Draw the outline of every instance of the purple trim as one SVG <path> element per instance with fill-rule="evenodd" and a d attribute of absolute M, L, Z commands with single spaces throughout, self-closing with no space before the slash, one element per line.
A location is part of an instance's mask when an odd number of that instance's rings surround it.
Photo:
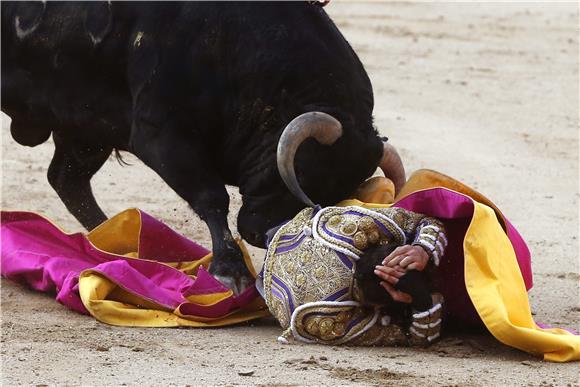
<path fill-rule="evenodd" d="M 326 228 L 326 224 L 325 222 L 322 226 L 322 228 L 326 233 L 334 238 L 345 242 L 353 246 L 355 246 L 354 245 L 351 239 L 332 233 L 331 231 Z"/>
<path fill-rule="evenodd" d="M 292 235 L 290 234 L 280 236 L 279 239 L 281 241 L 285 241 L 293 239 L 300 235 L 300 233 Z"/>
<path fill-rule="evenodd" d="M 282 288 L 286 294 L 290 309 L 291 314 L 294 310 L 294 304 L 292 298 L 292 293 L 288 287 L 283 283 L 283 281 L 276 277 L 277 276 L 272 275 L 272 279 L 276 284 Z"/>
<path fill-rule="evenodd" d="M 277 288 L 271 287 L 271 288 L 271 292 L 272 294 L 283 302 L 287 299 L 276 289 Z"/>
<path fill-rule="evenodd" d="M 385 235 L 389 236 L 394 239 L 396 238 L 394 234 L 389 230 L 388 230 L 384 224 L 379 221 L 375 219 L 373 219 L 373 220 L 377 226 L 382 230 Z"/>
<path fill-rule="evenodd" d="M 354 265 L 352 261 L 343 253 L 336 251 L 334 251 L 337 255 L 343 264 L 350 270 L 352 269 Z"/>
<path fill-rule="evenodd" d="M 353 326 L 361 322 L 364 318 L 365 317 L 360 317 L 356 319 L 351 321 L 347 327 L 346 332 L 347 330 L 347 332 L 351 330 Z"/>
<path fill-rule="evenodd" d="M 334 301 L 339 298 L 343 296 L 348 292 L 349 288 L 345 288 L 343 289 L 338 291 L 328 297 L 323 300 L 325 301 Z"/>
<path fill-rule="evenodd" d="M 287 246 L 292 243 L 299 237 L 305 236 L 304 235 L 303 233 L 299 233 L 297 234 L 290 237 L 292 238 L 285 238 L 285 240 L 281 240 L 281 238 L 279 239 L 278 248 L 283 248 L 281 247 Z"/>
<path fill-rule="evenodd" d="M 293 249 L 299 245 L 304 240 L 305 236 L 306 235 L 302 235 L 298 240 L 290 245 L 280 247 L 275 250 L 275 253 L 281 253 L 289 251 Z"/>

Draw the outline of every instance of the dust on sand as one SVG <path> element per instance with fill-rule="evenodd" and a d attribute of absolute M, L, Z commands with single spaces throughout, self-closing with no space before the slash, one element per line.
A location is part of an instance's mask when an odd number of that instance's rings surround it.
<path fill-rule="evenodd" d="M 536 285 L 529 295 L 537 321 L 577 328 L 579 324 L 578 294 L 578 10 L 576 4 L 523 4 L 351 3 L 333 2 L 326 8 L 360 56 L 374 85 L 376 125 L 400 149 L 409 171 L 427 167 L 447 173 L 484 192 L 502 208 L 530 244 Z M 465 333 L 448 337 L 428 349 L 386 348 L 337 348 L 303 345 L 280 346 L 275 339 L 281 330 L 270 318 L 240 326 L 218 329 L 137 329 L 112 327 L 68 310 L 48 296 L 39 294 L 2 279 L 2 384 L 83 384 L 98 385 L 237 384 L 288 385 L 321 384 L 376 385 L 578 385 L 577 365 L 544 363 L 526 354 L 502 345 L 487 335 Z M 131 156 L 125 156 L 132 166 L 123 168 L 111 159 L 92 181 L 97 199 L 109 216 L 129 207 L 139 207 L 191 238 L 210 247 L 209 233 L 184 203 L 157 176 Z M 11 140 L 5 115 L 2 132 L 2 208 L 39 211 L 73 232 L 81 227 L 64 208 L 45 178 L 53 147 L 51 141 L 33 149 L 18 146 Z M 241 201 L 236 189 L 230 189 L 234 214 Z M 253 250 L 255 262 L 260 263 L 262 251 Z"/>

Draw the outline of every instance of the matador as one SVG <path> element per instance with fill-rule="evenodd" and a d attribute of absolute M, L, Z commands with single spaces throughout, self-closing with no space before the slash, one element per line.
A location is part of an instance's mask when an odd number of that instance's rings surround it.
<path fill-rule="evenodd" d="M 439 294 L 433 294 L 428 303 L 420 305 L 413 303 L 407 308 L 398 307 L 385 296 L 383 305 L 368 300 L 377 299 L 377 295 L 366 294 L 357 278 L 357 266 L 372 251 L 393 251 L 396 247 L 407 246 L 418 247 L 427 254 L 429 261 L 428 266 L 437 266 L 445 250 L 447 242 L 444 226 L 439 220 L 399 208 L 367 208 L 359 206 L 335 207 L 307 207 L 272 233 L 269 243 L 263 270 L 259 279 L 258 286 L 271 312 L 285 330 L 279 340 L 286 342 L 291 339 L 309 343 L 361 345 L 427 345 L 438 338 L 441 327 L 443 299 Z M 407 292 L 411 293 L 415 284 L 406 280 Z M 379 287 L 376 291 L 388 296 L 387 292 Z M 373 280 L 378 284 L 381 280 L 377 275 Z M 400 277 L 402 284 L 405 277 L 415 270 Z"/>

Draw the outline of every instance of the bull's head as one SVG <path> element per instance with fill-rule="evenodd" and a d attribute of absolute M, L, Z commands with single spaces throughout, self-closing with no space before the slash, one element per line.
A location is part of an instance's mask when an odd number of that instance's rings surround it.
<path fill-rule="evenodd" d="M 277 155 L 278 172 L 287 188 L 272 186 L 272 191 L 266 195 L 244 197 L 244 203 L 238 217 L 238 229 L 244 239 L 255 246 L 264 247 L 266 232 L 270 229 L 291 218 L 306 205 L 314 207 L 315 203 L 325 206 L 334 204 L 352 195 L 358 186 L 375 171 L 378 165 L 385 175 L 393 180 L 397 191 L 401 188 L 405 181 L 405 174 L 402 162 L 395 148 L 383 141 L 373 132 L 366 136 L 359 133 L 352 134 L 344 131 L 340 122 L 330 115 L 322 112 L 308 112 L 297 117 L 286 126 L 278 142 Z M 313 138 L 320 144 L 328 146 L 323 149 L 314 147 L 315 152 L 304 152 L 298 165 L 299 177 L 295 171 L 295 161 L 298 149 L 308 138 Z M 312 196 L 307 195 L 302 187 Z"/>

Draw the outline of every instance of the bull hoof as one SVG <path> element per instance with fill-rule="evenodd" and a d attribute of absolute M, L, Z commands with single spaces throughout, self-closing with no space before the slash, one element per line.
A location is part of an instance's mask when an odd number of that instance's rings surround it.
<path fill-rule="evenodd" d="M 238 295 L 242 293 L 248 288 L 253 285 L 255 280 L 250 276 L 249 278 L 244 276 L 240 277 L 225 276 L 214 274 L 213 276 L 219 281 L 226 287 L 232 290 L 235 295 Z"/>
<path fill-rule="evenodd" d="M 254 284 L 255 280 L 247 268 L 241 251 L 238 252 L 234 250 L 229 252 L 223 256 L 218 253 L 214 258 L 212 263 L 209 268 L 209 273 L 212 275 L 225 286 L 232 290 L 236 296 L 238 295 Z"/>

